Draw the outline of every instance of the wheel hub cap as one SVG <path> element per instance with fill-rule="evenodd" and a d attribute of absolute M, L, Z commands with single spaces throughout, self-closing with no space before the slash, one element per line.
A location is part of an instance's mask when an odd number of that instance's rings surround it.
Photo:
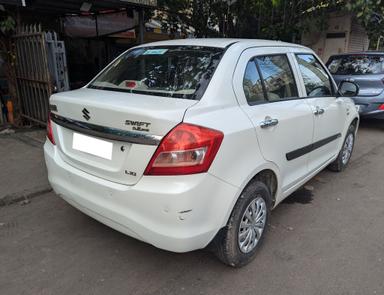
<path fill-rule="evenodd" d="M 252 251 L 256 246 L 259 241 L 264 230 L 266 221 L 267 213 L 266 204 L 263 198 L 257 197 L 248 205 L 242 217 L 239 228 L 238 233 L 238 243 L 240 250 L 244 253 L 248 253 Z"/>
<path fill-rule="evenodd" d="M 347 164 L 351 156 L 353 148 L 354 142 L 354 138 L 353 134 L 349 134 L 346 139 L 343 147 L 342 156 L 342 162 L 345 166 Z"/>

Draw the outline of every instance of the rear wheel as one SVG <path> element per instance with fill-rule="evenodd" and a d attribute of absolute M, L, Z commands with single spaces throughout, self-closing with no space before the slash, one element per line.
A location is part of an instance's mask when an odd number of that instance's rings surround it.
<path fill-rule="evenodd" d="M 353 150 L 355 141 L 355 126 L 351 125 L 349 128 L 342 146 L 341 150 L 338 155 L 338 156 L 335 161 L 331 163 L 328 167 L 330 171 L 340 172 L 344 170 L 348 164 L 352 155 Z"/>
<path fill-rule="evenodd" d="M 235 206 L 228 222 L 227 226 L 220 231 L 214 242 L 216 255 L 221 261 L 228 265 L 235 267 L 241 267 L 253 260 L 264 239 L 266 232 L 270 213 L 271 201 L 271 195 L 269 190 L 265 184 L 259 181 L 254 181 L 246 187 Z"/>

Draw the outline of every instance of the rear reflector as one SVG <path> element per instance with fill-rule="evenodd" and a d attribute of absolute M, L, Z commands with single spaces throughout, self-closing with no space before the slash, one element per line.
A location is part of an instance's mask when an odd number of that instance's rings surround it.
<path fill-rule="evenodd" d="M 136 86 L 136 82 L 134 81 L 126 81 L 125 83 L 127 88 L 135 88 Z"/>
<path fill-rule="evenodd" d="M 384 104 L 382 104 L 377 108 L 380 110 L 384 110 Z"/>
<path fill-rule="evenodd" d="M 53 134 L 52 125 L 51 116 L 49 112 L 48 116 L 47 125 L 47 137 L 54 146 L 55 144 L 55 142 Z"/>
<path fill-rule="evenodd" d="M 193 174 L 207 172 L 211 165 L 222 142 L 224 135 L 222 132 L 215 130 L 195 125 L 185 123 L 181 123 L 169 132 L 163 139 L 149 163 L 143 175 L 180 175 Z"/>

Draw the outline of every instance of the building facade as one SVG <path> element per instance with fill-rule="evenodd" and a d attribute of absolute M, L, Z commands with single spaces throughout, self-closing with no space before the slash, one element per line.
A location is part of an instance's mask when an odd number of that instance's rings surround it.
<path fill-rule="evenodd" d="M 306 46 L 312 48 L 320 57 L 325 63 L 331 55 L 340 53 L 365 51 L 369 49 L 369 39 L 365 30 L 357 21 L 352 13 L 335 12 L 330 14 L 328 18 L 328 28 L 323 31 L 317 31 L 313 29 L 308 32 L 303 33 L 301 43 Z"/>

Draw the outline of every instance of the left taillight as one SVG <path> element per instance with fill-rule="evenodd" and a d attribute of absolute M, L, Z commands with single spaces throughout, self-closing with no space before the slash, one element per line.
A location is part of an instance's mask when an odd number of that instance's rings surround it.
<path fill-rule="evenodd" d="M 169 132 L 163 139 L 149 163 L 143 175 L 183 175 L 207 172 L 217 153 L 223 139 L 224 135 L 221 131 L 186 123 L 181 123 Z"/>
<path fill-rule="evenodd" d="M 47 125 L 47 137 L 54 146 L 55 144 L 55 140 L 53 134 L 51 118 L 51 114 L 49 112 L 48 116 Z"/>

